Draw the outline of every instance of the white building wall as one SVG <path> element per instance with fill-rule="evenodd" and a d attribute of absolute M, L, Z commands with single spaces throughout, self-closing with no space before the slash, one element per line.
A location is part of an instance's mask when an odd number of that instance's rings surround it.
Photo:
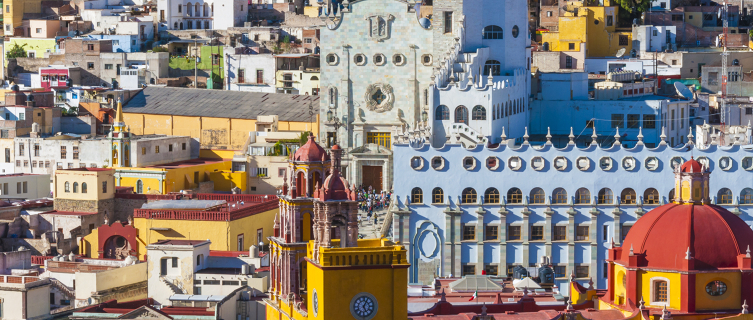
<path fill-rule="evenodd" d="M 275 74 L 276 68 L 275 59 L 272 54 L 244 55 L 237 54 L 227 54 L 225 58 L 225 78 L 227 83 L 226 90 L 235 91 L 260 92 L 271 93 L 275 93 Z M 244 83 L 238 83 L 238 69 L 245 69 Z M 257 74 L 257 70 L 261 70 L 263 74 L 262 84 L 258 84 Z M 224 52 L 234 52 L 234 48 L 229 47 L 225 47 Z"/>

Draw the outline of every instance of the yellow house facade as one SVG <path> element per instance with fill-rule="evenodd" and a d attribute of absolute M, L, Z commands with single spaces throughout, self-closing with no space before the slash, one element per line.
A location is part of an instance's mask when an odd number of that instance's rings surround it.
<path fill-rule="evenodd" d="M 4 0 L 3 5 L 4 36 L 13 36 L 16 27 L 22 26 L 24 13 L 41 13 L 41 4 L 42 0 Z"/>
<path fill-rule="evenodd" d="M 200 189 L 201 182 L 214 181 L 216 186 L 210 191 L 218 190 L 229 191 L 235 186 L 245 191 L 246 181 L 244 174 L 230 172 L 231 166 L 231 160 L 219 160 L 193 159 L 185 161 L 141 168 L 131 167 L 125 167 L 117 168 L 115 173 L 116 185 L 133 187 L 135 193 L 145 194 L 166 194 L 191 189 Z"/>
<path fill-rule="evenodd" d="M 249 131 L 265 131 L 270 125 L 259 120 L 261 116 L 276 115 L 274 126 L 277 131 L 313 131 L 316 136 L 319 131 L 318 112 L 319 96 L 313 96 L 229 91 L 225 90 L 211 90 L 161 87 L 147 87 L 137 94 L 124 106 L 124 120 L 131 133 L 137 135 L 155 134 L 189 136 L 199 142 L 201 149 L 214 149 L 237 150 L 242 149 L 249 139 Z M 314 116 L 309 116 L 309 105 L 314 106 Z"/>
<path fill-rule="evenodd" d="M 261 242 L 267 243 L 267 238 L 273 235 L 274 218 L 278 211 L 277 197 L 270 195 L 238 195 L 216 194 L 200 194 L 196 199 L 213 200 L 226 200 L 229 205 L 204 211 L 195 209 L 172 208 L 156 209 L 138 209 L 134 211 L 132 227 L 126 225 L 123 229 L 135 229 L 133 239 L 128 239 L 135 254 L 141 260 L 145 259 L 147 245 L 162 240 L 186 240 L 194 238 L 208 239 L 211 243 L 210 250 L 223 251 L 247 251 L 251 245 L 257 245 Z M 109 228 L 101 228 L 108 235 L 100 234 L 99 228 L 82 239 L 80 254 L 93 258 L 102 258 L 97 249 L 103 247 L 102 243 L 109 237 Z M 193 200 L 179 200 L 181 206 L 192 201 Z"/>
<path fill-rule="evenodd" d="M 559 18 L 559 27 L 558 32 L 542 32 L 542 44 L 548 47 L 550 51 L 563 51 L 580 52 L 581 46 L 586 45 L 586 57 L 598 57 L 615 56 L 620 49 L 625 49 L 625 53 L 629 53 L 632 48 L 632 31 L 628 30 L 622 31 L 617 29 L 619 6 L 610 6 L 609 1 L 605 1 L 605 6 L 581 6 L 577 8 L 577 16 L 572 15 Z"/>

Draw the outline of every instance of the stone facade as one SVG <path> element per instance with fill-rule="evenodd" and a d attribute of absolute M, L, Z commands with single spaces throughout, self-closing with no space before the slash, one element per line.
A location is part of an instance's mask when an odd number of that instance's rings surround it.
<path fill-rule="evenodd" d="M 106 216 L 110 217 L 115 211 L 115 199 L 89 200 L 80 200 L 56 198 L 54 202 L 54 210 L 68 212 L 80 212 L 85 213 L 96 212 L 103 216 L 102 217 Z"/>

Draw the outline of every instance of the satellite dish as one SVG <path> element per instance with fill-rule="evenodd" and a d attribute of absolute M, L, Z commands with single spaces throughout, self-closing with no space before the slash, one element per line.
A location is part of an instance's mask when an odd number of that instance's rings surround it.
<path fill-rule="evenodd" d="M 674 83 L 675 88 L 679 95 L 689 100 L 693 100 L 693 93 L 688 89 L 689 88 L 680 82 L 679 81 L 675 82 Z"/>
<path fill-rule="evenodd" d="M 618 58 L 622 57 L 625 54 L 626 50 L 625 48 L 621 48 L 617 51 L 616 56 Z"/>

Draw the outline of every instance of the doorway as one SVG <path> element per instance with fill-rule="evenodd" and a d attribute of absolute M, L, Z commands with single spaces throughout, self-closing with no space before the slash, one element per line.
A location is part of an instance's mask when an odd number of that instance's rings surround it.
<path fill-rule="evenodd" d="M 383 176 L 382 178 L 382 166 L 362 166 L 362 180 L 363 188 L 367 190 L 370 185 L 374 191 L 378 192 L 382 191 Z"/>

